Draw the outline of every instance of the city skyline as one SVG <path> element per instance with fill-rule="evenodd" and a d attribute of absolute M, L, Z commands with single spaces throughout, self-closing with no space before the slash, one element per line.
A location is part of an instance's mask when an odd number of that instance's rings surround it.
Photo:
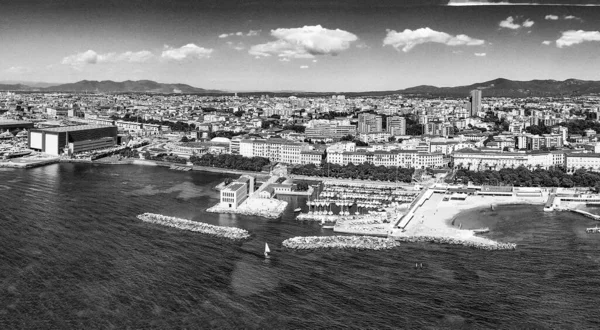
<path fill-rule="evenodd" d="M 537 1 L 533 4 L 481 1 L 428 1 L 424 6 L 413 0 L 400 5 L 387 1 L 379 2 L 376 6 L 360 1 L 339 1 L 296 3 L 285 1 L 275 4 L 264 1 L 246 2 L 131 1 L 124 4 L 112 0 L 101 4 L 64 0 L 51 3 L 32 1 L 0 5 L 0 9 L 5 15 L 0 19 L 5 47 L 0 52 L 0 80 L 37 81 L 67 83 L 83 80 L 152 80 L 164 83 L 182 83 L 202 88 L 231 91 L 286 90 L 323 92 L 385 90 L 395 90 L 420 85 L 459 86 L 501 78 L 520 80 L 545 79 L 567 79 L 600 80 L 597 50 L 600 39 L 600 10 L 592 1 L 572 1 L 565 7 L 554 1 Z"/>

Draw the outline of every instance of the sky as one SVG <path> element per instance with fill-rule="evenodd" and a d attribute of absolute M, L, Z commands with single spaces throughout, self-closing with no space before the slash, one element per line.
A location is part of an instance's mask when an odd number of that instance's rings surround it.
<path fill-rule="evenodd" d="M 503 1 L 443 0 L 306 0 L 302 1 L 230 0 L 169 1 L 149 0 L 2 0 L 0 7 L 0 81 L 27 81 L 65 83 L 83 80 L 152 80 L 164 83 L 183 83 L 202 88 L 232 91 L 280 91 L 284 90 L 328 92 L 394 90 L 420 85 L 459 86 L 501 78 L 520 80 L 547 79 L 569 79 L 600 80 L 600 1 L 572 0 Z"/>

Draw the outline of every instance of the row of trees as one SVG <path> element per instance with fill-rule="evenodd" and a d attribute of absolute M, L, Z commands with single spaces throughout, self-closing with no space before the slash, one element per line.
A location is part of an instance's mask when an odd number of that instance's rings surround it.
<path fill-rule="evenodd" d="M 339 178 L 349 178 L 365 180 L 392 181 L 391 182 L 399 181 L 402 182 L 411 182 L 414 169 L 410 168 L 403 168 L 378 166 L 368 163 L 364 163 L 359 165 L 355 165 L 351 163 L 347 165 L 342 165 L 327 163 L 319 167 L 313 164 L 309 164 L 295 167 L 291 169 L 291 174 L 310 176 L 330 177 Z"/>
<path fill-rule="evenodd" d="M 224 154 L 215 155 L 208 153 L 199 157 L 197 156 L 191 156 L 190 160 L 194 165 L 201 166 L 206 166 L 242 170 L 260 172 L 266 166 L 270 165 L 270 162 L 268 158 L 260 157 L 244 157 L 240 155 Z"/>
<path fill-rule="evenodd" d="M 472 182 L 476 184 L 503 185 L 524 186 L 559 187 L 594 187 L 600 190 L 600 173 L 580 169 L 571 174 L 567 173 L 564 168 L 558 167 L 553 167 L 549 169 L 543 169 L 539 168 L 531 170 L 523 166 L 515 168 L 503 168 L 498 171 L 488 170 L 476 172 L 464 169 L 457 170 L 454 177 L 454 183 L 465 183 Z"/>

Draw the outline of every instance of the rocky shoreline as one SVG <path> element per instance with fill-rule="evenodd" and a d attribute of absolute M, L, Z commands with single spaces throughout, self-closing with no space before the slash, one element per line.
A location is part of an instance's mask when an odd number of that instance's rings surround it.
<path fill-rule="evenodd" d="M 312 236 L 308 237 L 296 237 L 287 239 L 281 244 L 286 248 L 300 250 L 310 250 L 331 248 L 342 249 L 371 250 L 382 250 L 391 249 L 400 245 L 400 243 L 390 239 L 365 236 Z"/>
<path fill-rule="evenodd" d="M 445 237 L 431 236 L 398 236 L 393 238 L 399 242 L 421 243 L 434 243 L 438 244 L 459 245 L 485 250 L 515 250 L 517 245 L 513 243 L 492 242 L 488 243 L 484 243 L 452 238 Z"/>
<path fill-rule="evenodd" d="M 137 216 L 138 219 L 145 222 L 166 226 L 188 231 L 197 232 L 220 238 L 225 238 L 235 240 L 241 240 L 249 238 L 250 236 L 249 232 L 243 229 L 232 227 L 217 226 L 195 221 L 173 217 L 150 213 L 145 213 Z"/>

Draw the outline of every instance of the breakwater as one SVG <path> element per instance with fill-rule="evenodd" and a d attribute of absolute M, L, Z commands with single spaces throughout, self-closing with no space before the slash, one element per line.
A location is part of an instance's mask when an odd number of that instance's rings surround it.
<path fill-rule="evenodd" d="M 513 243 L 508 243 L 496 242 L 490 241 L 490 243 L 477 242 L 475 241 L 458 239 L 446 237 L 432 236 L 395 236 L 394 239 L 401 242 L 420 243 L 432 243 L 454 245 L 460 245 L 473 248 L 485 250 L 515 250 L 517 245 Z"/>
<path fill-rule="evenodd" d="M 296 237 L 287 239 L 282 243 L 284 247 L 291 249 L 304 250 L 309 250 L 330 248 L 343 249 L 374 250 L 381 250 L 390 249 L 400 245 L 399 242 L 389 239 L 364 236 L 311 236 L 309 237 Z"/>
<path fill-rule="evenodd" d="M 250 237 L 248 231 L 239 228 L 210 225 L 210 224 L 173 217 L 150 213 L 145 213 L 137 216 L 137 218 L 145 222 L 162 225 L 179 229 L 202 233 L 207 235 L 235 240 L 242 240 Z"/>

